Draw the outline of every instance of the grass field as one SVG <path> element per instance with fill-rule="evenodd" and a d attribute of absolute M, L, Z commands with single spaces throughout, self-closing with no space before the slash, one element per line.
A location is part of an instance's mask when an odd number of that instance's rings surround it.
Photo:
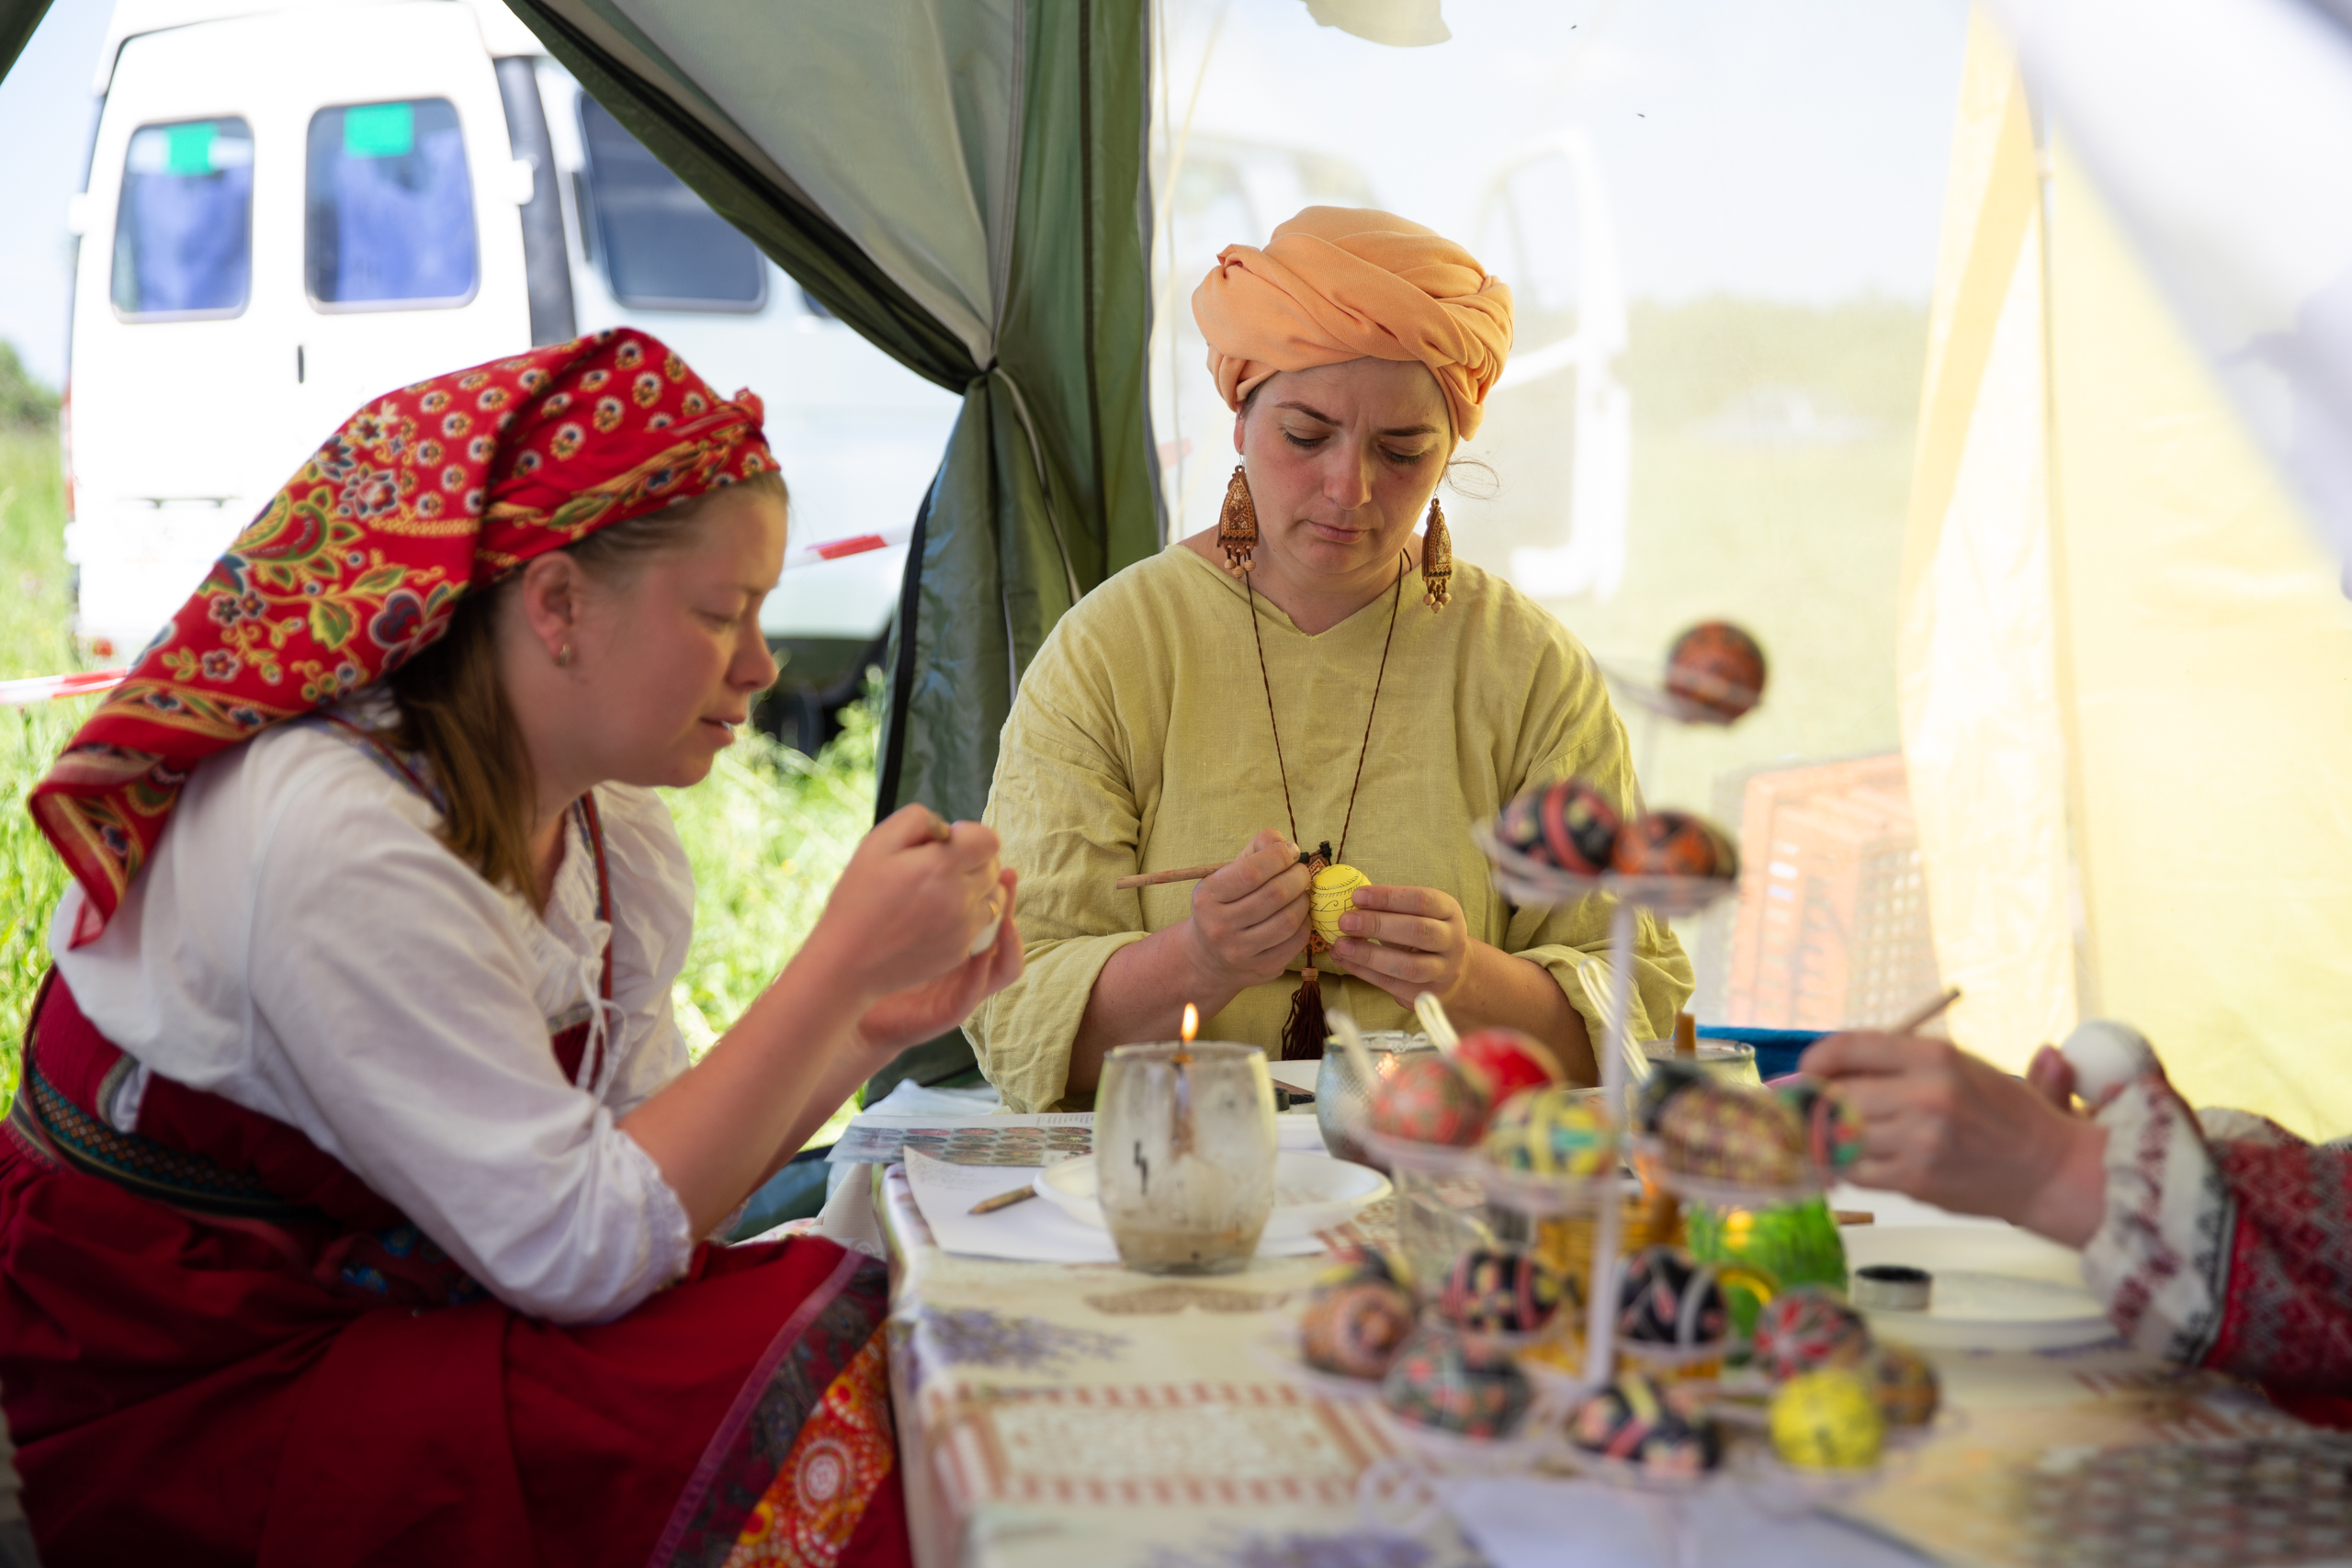
<path fill-rule="evenodd" d="M 872 818 L 876 719 L 869 708 L 849 712 L 844 734 L 814 761 L 751 731 L 720 756 L 711 777 L 695 788 L 667 793 L 697 880 L 695 939 L 673 999 L 683 1032 L 697 1054 L 721 1032 L 794 953 L 820 911 L 826 893 Z M 65 882 L 62 867 L 24 811 L 27 793 L 96 699 L 84 698 L 28 708 L 0 707 L 0 1103 L 14 1092 L 24 1016 L 47 963 L 48 919 Z M 62 543 L 63 503 L 54 434 L 0 429 L 0 679 L 77 669 L 68 626 L 70 604 Z"/>

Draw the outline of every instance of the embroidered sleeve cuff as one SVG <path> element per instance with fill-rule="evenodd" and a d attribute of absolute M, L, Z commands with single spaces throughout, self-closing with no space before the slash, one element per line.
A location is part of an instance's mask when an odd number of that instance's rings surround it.
<path fill-rule="evenodd" d="M 2159 1067 L 2151 1066 L 2111 1090 L 2097 1119 L 2107 1130 L 2105 1215 L 2084 1253 L 2085 1276 L 2123 1337 L 2135 1347 L 2183 1364 L 2200 1363 L 2214 1343 L 2225 1298 L 2234 1207 L 2193 1112 L 2172 1089 Z"/>

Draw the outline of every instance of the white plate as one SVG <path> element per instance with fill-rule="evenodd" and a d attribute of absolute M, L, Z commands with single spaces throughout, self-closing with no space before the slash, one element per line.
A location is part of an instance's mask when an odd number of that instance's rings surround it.
<path fill-rule="evenodd" d="M 1285 1151 L 1277 1155 L 1275 1172 L 1275 1205 L 1261 1236 L 1261 1244 L 1301 1240 L 1347 1222 L 1362 1208 L 1390 1191 L 1388 1178 L 1369 1168 L 1317 1154 Z M 1090 1155 L 1067 1160 L 1044 1169 L 1034 1183 L 1037 1193 L 1080 1221 L 1097 1229 L 1107 1229 L 1098 1198 L 1098 1180 L 1094 1156 Z"/>
<path fill-rule="evenodd" d="M 2016 1350 L 2059 1348 L 2098 1342 L 2114 1334 L 2102 1306 L 2083 1284 L 2079 1254 L 2016 1228 L 1989 1226 L 1871 1225 L 1841 1228 L 1849 1269 L 1873 1264 L 1901 1264 L 1927 1269 L 1933 1275 L 1931 1304 L 1925 1312 L 1873 1310 L 1865 1313 L 1874 1334 L 1925 1348 Z"/>

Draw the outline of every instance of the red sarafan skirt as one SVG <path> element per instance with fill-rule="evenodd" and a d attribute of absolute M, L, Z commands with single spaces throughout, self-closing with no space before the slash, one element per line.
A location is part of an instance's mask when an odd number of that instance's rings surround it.
<path fill-rule="evenodd" d="M 50 1568 L 139 1563 L 321 1568 L 346 1565 L 899 1565 L 910 1562 L 888 1401 L 882 1265 L 820 1239 L 698 1251 L 688 1278 L 610 1324 L 566 1326 L 530 1318 L 490 1299 L 378 1196 L 291 1128 L 166 1080 L 151 1079 L 135 1139 L 89 1114 L 119 1059 L 53 976 L 28 1033 L 24 1084 L 0 1145 L 0 1381 L 36 1540 Z"/>

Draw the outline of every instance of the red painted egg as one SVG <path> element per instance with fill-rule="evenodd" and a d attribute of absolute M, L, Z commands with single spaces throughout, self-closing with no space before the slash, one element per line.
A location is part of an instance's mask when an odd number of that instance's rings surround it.
<path fill-rule="evenodd" d="M 1461 1038 L 1453 1056 L 1458 1066 L 1480 1081 L 1490 1102 L 1498 1105 L 1522 1089 L 1548 1087 L 1560 1082 L 1560 1076 L 1550 1058 L 1532 1037 L 1517 1030 L 1498 1027 L 1473 1031 Z"/>
<path fill-rule="evenodd" d="M 1670 694 L 1699 705 L 1729 722 L 1752 709 L 1760 699 L 1766 682 L 1766 660 L 1759 646 L 1747 631 L 1727 622 L 1711 621 L 1691 626 L 1674 640 L 1668 654 L 1665 685 Z"/>
<path fill-rule="evenodd" d="M 1400 1140 L 1450 1145 L 1466 1145 L 1476 1142 L 1483 1131 L 1489 1102 L 1469 1077 L 1444 1057 L 1431 1054 L 1410 1057 L 1382 1083 L 1373 1099 L 1369 1120 L 1374 1133 Z"/>
<path fill-rule="evenodd" d="M 1595 875 L 1606 869 L 1622 824 L 1618 812 L 1599 790 L 1582 779 L 1566 778 L 1532 786 L 1514 798 L 1498 818 L 1498 832 L 1502 840 L 1531 858 L 1577 874 Z"/>
<path fill-rule="evenodd" d="M 1639 818 L 1618 835 L 1611 864 L 1618 874 L 1646 876 L 1732 877 L 1738 874 L 1738 857 L 1728 838 L 1711 823 L 1693 814 L 1666 809 Z"/>

